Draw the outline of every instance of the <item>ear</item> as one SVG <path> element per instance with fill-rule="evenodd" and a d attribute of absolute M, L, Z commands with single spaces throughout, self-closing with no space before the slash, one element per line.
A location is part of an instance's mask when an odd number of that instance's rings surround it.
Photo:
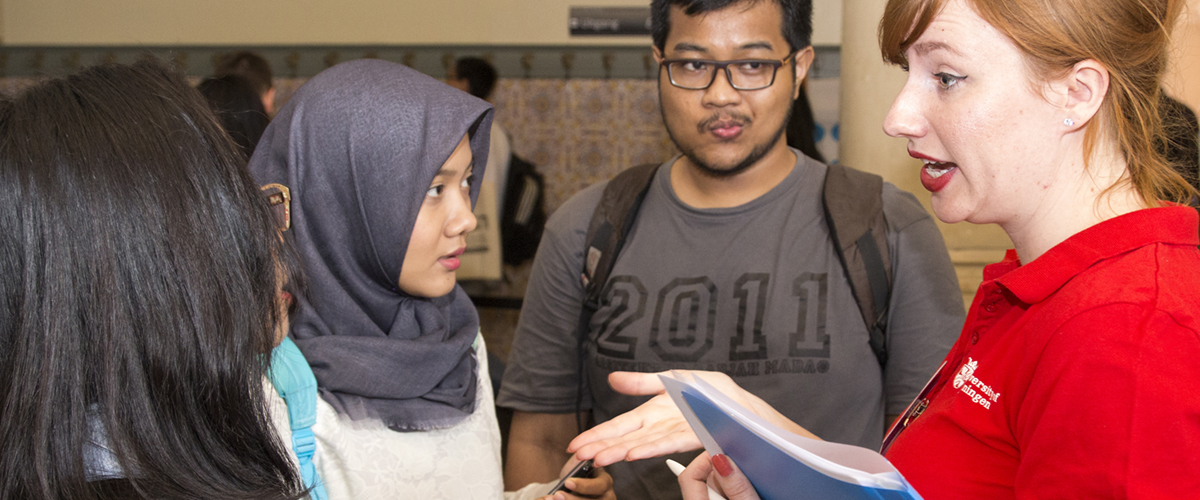
<path fill-rule="evenodd" d="M 1109 87 L 1110 76 L 1108 70 L 1100 63 L 1093 59 L 1088 59 L 1075 64 L 1061 80 L 1051 84 L 1054 91 L 1063 95 L 1064 99 L 1063 110 L 1065 114 L 1064 119 L 1072 119 L 1075 125 L 1068 127 L 1072 130 L 1082 129 L 1098 112 L 1103 103 Z"/>
<path fill-rule="evenodd" d="M 660 63 L 664 58 L 662 51 L 656 46 L 652 46 L 651 49 L 656 63 Z"/>
<path fill-rule="evenodd" d="M 801 88 L 800 83 L 804 80 L 815 56 L 814 50 L 811 45 L 797 52 L 794 58 L 794 67 L 795 71 L 793 84 L 794 90 L 792 100 L 798 98 Z"/>
<path fill-rule="evenodd" d="M 262 95 L 263 105 L 264 103 L 264 108 L 268 116 L 274 116 L 274 102 L 276 95 L 276 89 L 272 86 L 267 92 Z"/>

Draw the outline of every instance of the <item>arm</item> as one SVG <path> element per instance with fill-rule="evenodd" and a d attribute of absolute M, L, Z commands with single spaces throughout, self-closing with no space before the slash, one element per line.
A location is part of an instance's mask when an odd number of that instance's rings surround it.
<path fill-rule="evenodd" d="M 889 226 L 889 242 L 893 272 L 893 283 L 889 306 L 887 340 L 889 357 L 884 373 L 885 425 L 890 425 L 906 408 L 933 374 L 961 332 L 965 317 L 961 289 L 941 234 L 933 220 L 912 195 L 887 184 L 883 192 L 884 207 Z"/>
<path fill-rule="evenodd" d="M 507 490 L 519 488 L 530 482 L 557 482 L 561 466 L 571 455 L 564 450 L 578 431 L 575 416 L 577 394 L 579 390 L 578 338 L 575 331 L 584 296 L 580 275 L 582 267 L 586 225 L 602 191 L 592 187 L 578 194 L 557 210 L 549 221 L 535 257 L 528 287 L 501 388 L 496 405 L 515 409 L 509 437 L 507 466 L 505 481 Z M 590 409 L 590 392 L 585 384 L 581 411 Z"/>
<path fill-rule="evenodd" d="M 504 474 L 506 490 L 514 490 L 535 482 L 544 483 L 557 481 L 563 464 L 572 456 L 566 452 L 567 445 L 577 433 L 577 426 L 574 413 L 556 414 L 515 411 L 509 433 L 506 467 Z"/>

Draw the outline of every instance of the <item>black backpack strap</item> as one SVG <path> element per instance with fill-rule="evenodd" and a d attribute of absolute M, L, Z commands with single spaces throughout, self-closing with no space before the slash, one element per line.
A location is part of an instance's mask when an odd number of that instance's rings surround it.
<path fill-rule="evenodd" d="M 655 163 L 635 166 L 618 174 L 606 185 L 599 203 L 592 216 L 586 237 L 584 266 L 581 276 L 585 289 L 585 298 L 577 326 L 578 383 L 576 403 L 576 416 L 581 414 L 585 373 L 586 341 L 592 316 L 599 308 L 604 288 L 617 257 L 636 218 L 654 175 L 660 164 Z M 584 422 L 576 421 L 580 432 L 584 431 Z"/>
<path fill-rule="evenodd" d="M 885 366 L 887 359 L 886 335 L 888 306 L 890 299 L 892 276 L 891 262 L 882 203 L 882 177 L 838 165 L 830 165 L 824 185 L 823 196 L 825 216 L 834 245 L 869 333 L 870 346 L 881 366 Z"/>

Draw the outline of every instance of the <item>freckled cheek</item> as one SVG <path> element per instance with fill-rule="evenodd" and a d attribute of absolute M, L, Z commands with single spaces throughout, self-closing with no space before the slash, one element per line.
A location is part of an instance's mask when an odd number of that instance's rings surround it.
<path fill-rule="evenodd" d="M 1015 145 L 1009 136 L 1022 130 L 1021 122 L 1012 120 L 1008 113 L 990 106 L 983 106 L 967 110 L 951 124 L 953 132 L 956 136 L 960 147 L 969 148 L 978 159 L 990 163 L 996 160 L 995 156 L 1006 156 L 1012 154 L 1010 149 Z"/>

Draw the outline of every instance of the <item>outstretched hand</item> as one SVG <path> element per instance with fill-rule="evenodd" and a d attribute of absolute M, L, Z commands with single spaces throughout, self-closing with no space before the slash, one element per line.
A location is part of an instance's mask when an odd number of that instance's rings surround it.
<path fill-rule="evenodd" d="M 609 383 L 615 391 L 630 395 L 655 395 L 652 399 L 630 411 L 598 425 L 578 436 L 570 442 L 567 451 L 582 460 L 592 458 L 598 467 L 621 461 L 632 461 L 700 449 L 702 445 L 670 397 L 666 394 L 657 373 L 614 372 L 609 375 Z M 719 372 L 677 371 L 701 378 L 752 412 L 790 431 L 809 437 L 816 437 L 784 417 L 760 399 L 739 386 L 728 376 Z"/>
<path fill-rule="evenodd" d="M 592 459 L 597 466 L 605 466 L 616 462 L 637 460 L 697 449 L 703 446 L 665 390 L 656 373 L 613 372 L 607 377 L 614 390 L 629 395 L 656 395 L 647 402 L 628 412 L 602 423 L 579 435 L 569 443 L 567 450 L 581 460 Z"/>

